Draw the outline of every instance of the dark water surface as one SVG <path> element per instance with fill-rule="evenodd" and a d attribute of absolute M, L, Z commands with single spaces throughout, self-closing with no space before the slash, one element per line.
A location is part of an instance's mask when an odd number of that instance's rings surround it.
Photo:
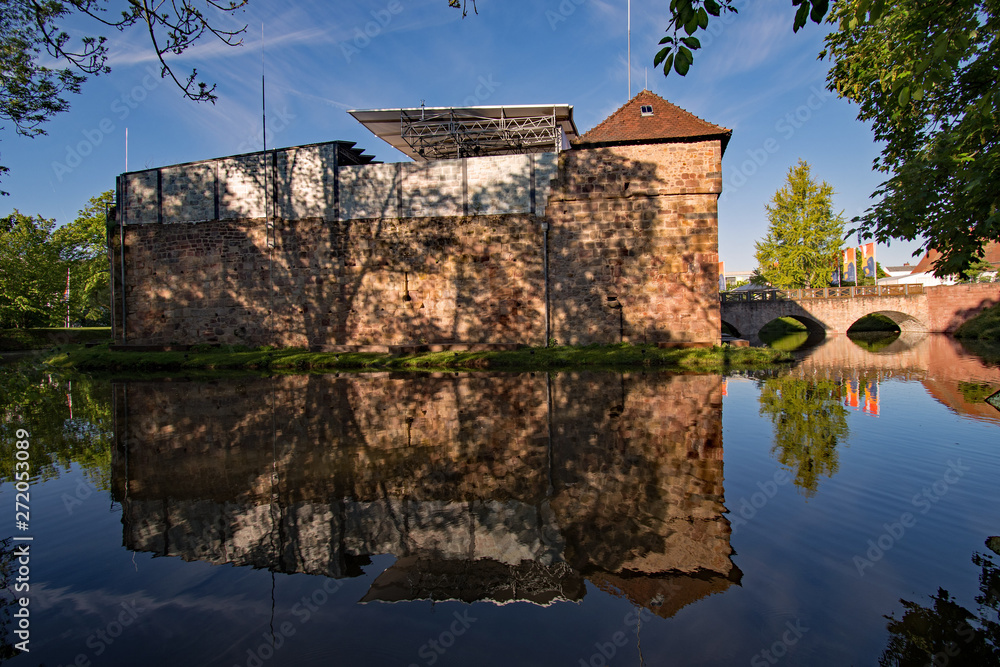
<path fill-rule="evenodd" d="M 1000 388 L 1000 369 L 943 336 L 922 336 L 864 348 L 841 336 L 803 353 L 794 368 L 751 376 L 586 373 L 290 376 L 182 381 L 71 379 L 3 367 L 0 536 L 29 537 L 30 652 L 8 659 L 15 665 L 746 665 L 998 665 L 1000 573 L 987 539 L 1000 533 L 1000 411 L 984 400 Z M 15 430 L 30 432 L 30 526 L 15 527 Z M 22 607 L 8 595 L 2 613 L 7 661 Z M 3 561 L 11 586 L 17 579 L 16 542 L 9 541 Z"/>

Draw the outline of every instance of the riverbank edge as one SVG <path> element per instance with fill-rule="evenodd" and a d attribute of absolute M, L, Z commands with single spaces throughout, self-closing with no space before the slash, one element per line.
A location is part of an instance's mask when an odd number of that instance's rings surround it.
<path fill-rule="evenodd" d="M 1000 341 L 1000 303 L 986 308 L 965 322 L 956 329 L 954 336 L 962 340 Z"/>
<path fill-rule="evenodd" d="M 514 371 L 524 372 L 556 370 L 639 370 L 652 368 L 682 372 L 705 372 L 764 369 L 793 361 L 790 354 L 766 348 L 721 346 L 701 348 L 660 348 L 653 344 L 639 345 L 621 343 L 608 345 L 541 347 L 523 347 L 512 350 L 442 351 L 396 354 L 372 352 L 315 352 L 294 348 L 266 348 L 250 349 L 222 346 L 208 349 L 198 346 L 186 351 L 163 351 L 149 352 L 112 350 L 108 345 L 89 346 L 70 345 L 52 349 L 40 355 L 40 361 L 50 367 L 91 373 L 110 372 L 205 371 L 235 370 L 291 372 L 320 371 Z"/>
<path fill-rule="evenodd" d="M 61 345 L 95 343 L 103 343 L 111 340 L 111 327 L 81 327 L 63 328 L 46 328 L 0 329 L 0 352 L 24 352 L 42 350 Z"/>

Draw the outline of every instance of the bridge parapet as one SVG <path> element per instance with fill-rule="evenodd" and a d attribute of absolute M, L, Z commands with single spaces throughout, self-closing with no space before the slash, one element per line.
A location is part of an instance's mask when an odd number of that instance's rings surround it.
<path fill-rule="evenodd" d="M 843 298 L 882 296 L 904 296 L 925 294 L 923 284 L 893 284 L 891 285 L 876 285 L 820 288 L 754 290 L 738 292 L 720 292 L 721 303 L 761 302 L 766 301 Z"/>

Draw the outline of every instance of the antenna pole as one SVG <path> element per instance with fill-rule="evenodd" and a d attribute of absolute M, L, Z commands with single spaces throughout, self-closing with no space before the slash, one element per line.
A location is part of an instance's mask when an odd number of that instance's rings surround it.
<path fill-rule="evenodd" d="M 631 0 L 628 0 L 627 7 L 627 63 L 628 73 L 627 77 L 628 83 L 628 99 L 631 99 L 631 50 L 630 46 L 631 40 L 631 14 L 630 10 Z"/>
<path fill-rule="evenodd" d="M 262 21 L 261 29 L 262 45 L 261 51 L 262 91 L 262 132 L 263 154 L 263 173 L 264 191 L 263 202 L 265 222 L 268 232 L 270 232 L 270 219 L 268 215 L 267 201 L 268 197 L 267 178 L 267 156 L 266 133 L 266 99 L 265 76 L 264 45 L 264 26 Z M 267 239 L 270 246 L 270 233 Z"/>
<path fill-rule="evenodd" d="M 270 333 L 270 342 L 274 344 L 274 293 L 273 258 L 275 243 L 275 230 L 274 223 L 268 210 L 268 202 L 269 196 L 268 189 L 267 166 L 268 158 L 266 140 L 266 95 L 265 76 L 264 43 L 264 25 L 262 21 L 261 28 L 262 113 L 262 129 L 264 184 L 264 207 L 266 242 L 268 253 L 268 269 L 270 283 L 269 298 L 269 314 L 268 318 Z M 272 188 L 277 184 L 272 183 Z"/>

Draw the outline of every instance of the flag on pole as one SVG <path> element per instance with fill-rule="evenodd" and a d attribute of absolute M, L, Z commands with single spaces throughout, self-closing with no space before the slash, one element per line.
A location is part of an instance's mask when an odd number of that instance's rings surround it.
<path fill-rule="evenodd" d="M 848 407 L 854 408 L 856 410 L 858 409 L 860 401 L 860 389 L 858 380 L 850 379 L 852 380 L 845 380 L 845 392 L 846 394 L 844 404 Z"/>
<path fill-rule="evenodd" d="M 850 247 L 843 250 L 843 268 L 842 279 L 846 282 L 857 282 L 857 273 L 855 248 Z"/>
<path fill-rule="evenodd" d="M 874 416 L 879 416 L 878 386 L 878 380 L 868 380 L 865 385 L 863 411 Z"/>
<path fill-rule="evenodd" d="M 875 243 L 871 242 L 860 246 L 859 251 L 861 261 L 859 269 L 863 270 L 864 277 L 869 278 L 875 278 L 876 274 Z"/>

